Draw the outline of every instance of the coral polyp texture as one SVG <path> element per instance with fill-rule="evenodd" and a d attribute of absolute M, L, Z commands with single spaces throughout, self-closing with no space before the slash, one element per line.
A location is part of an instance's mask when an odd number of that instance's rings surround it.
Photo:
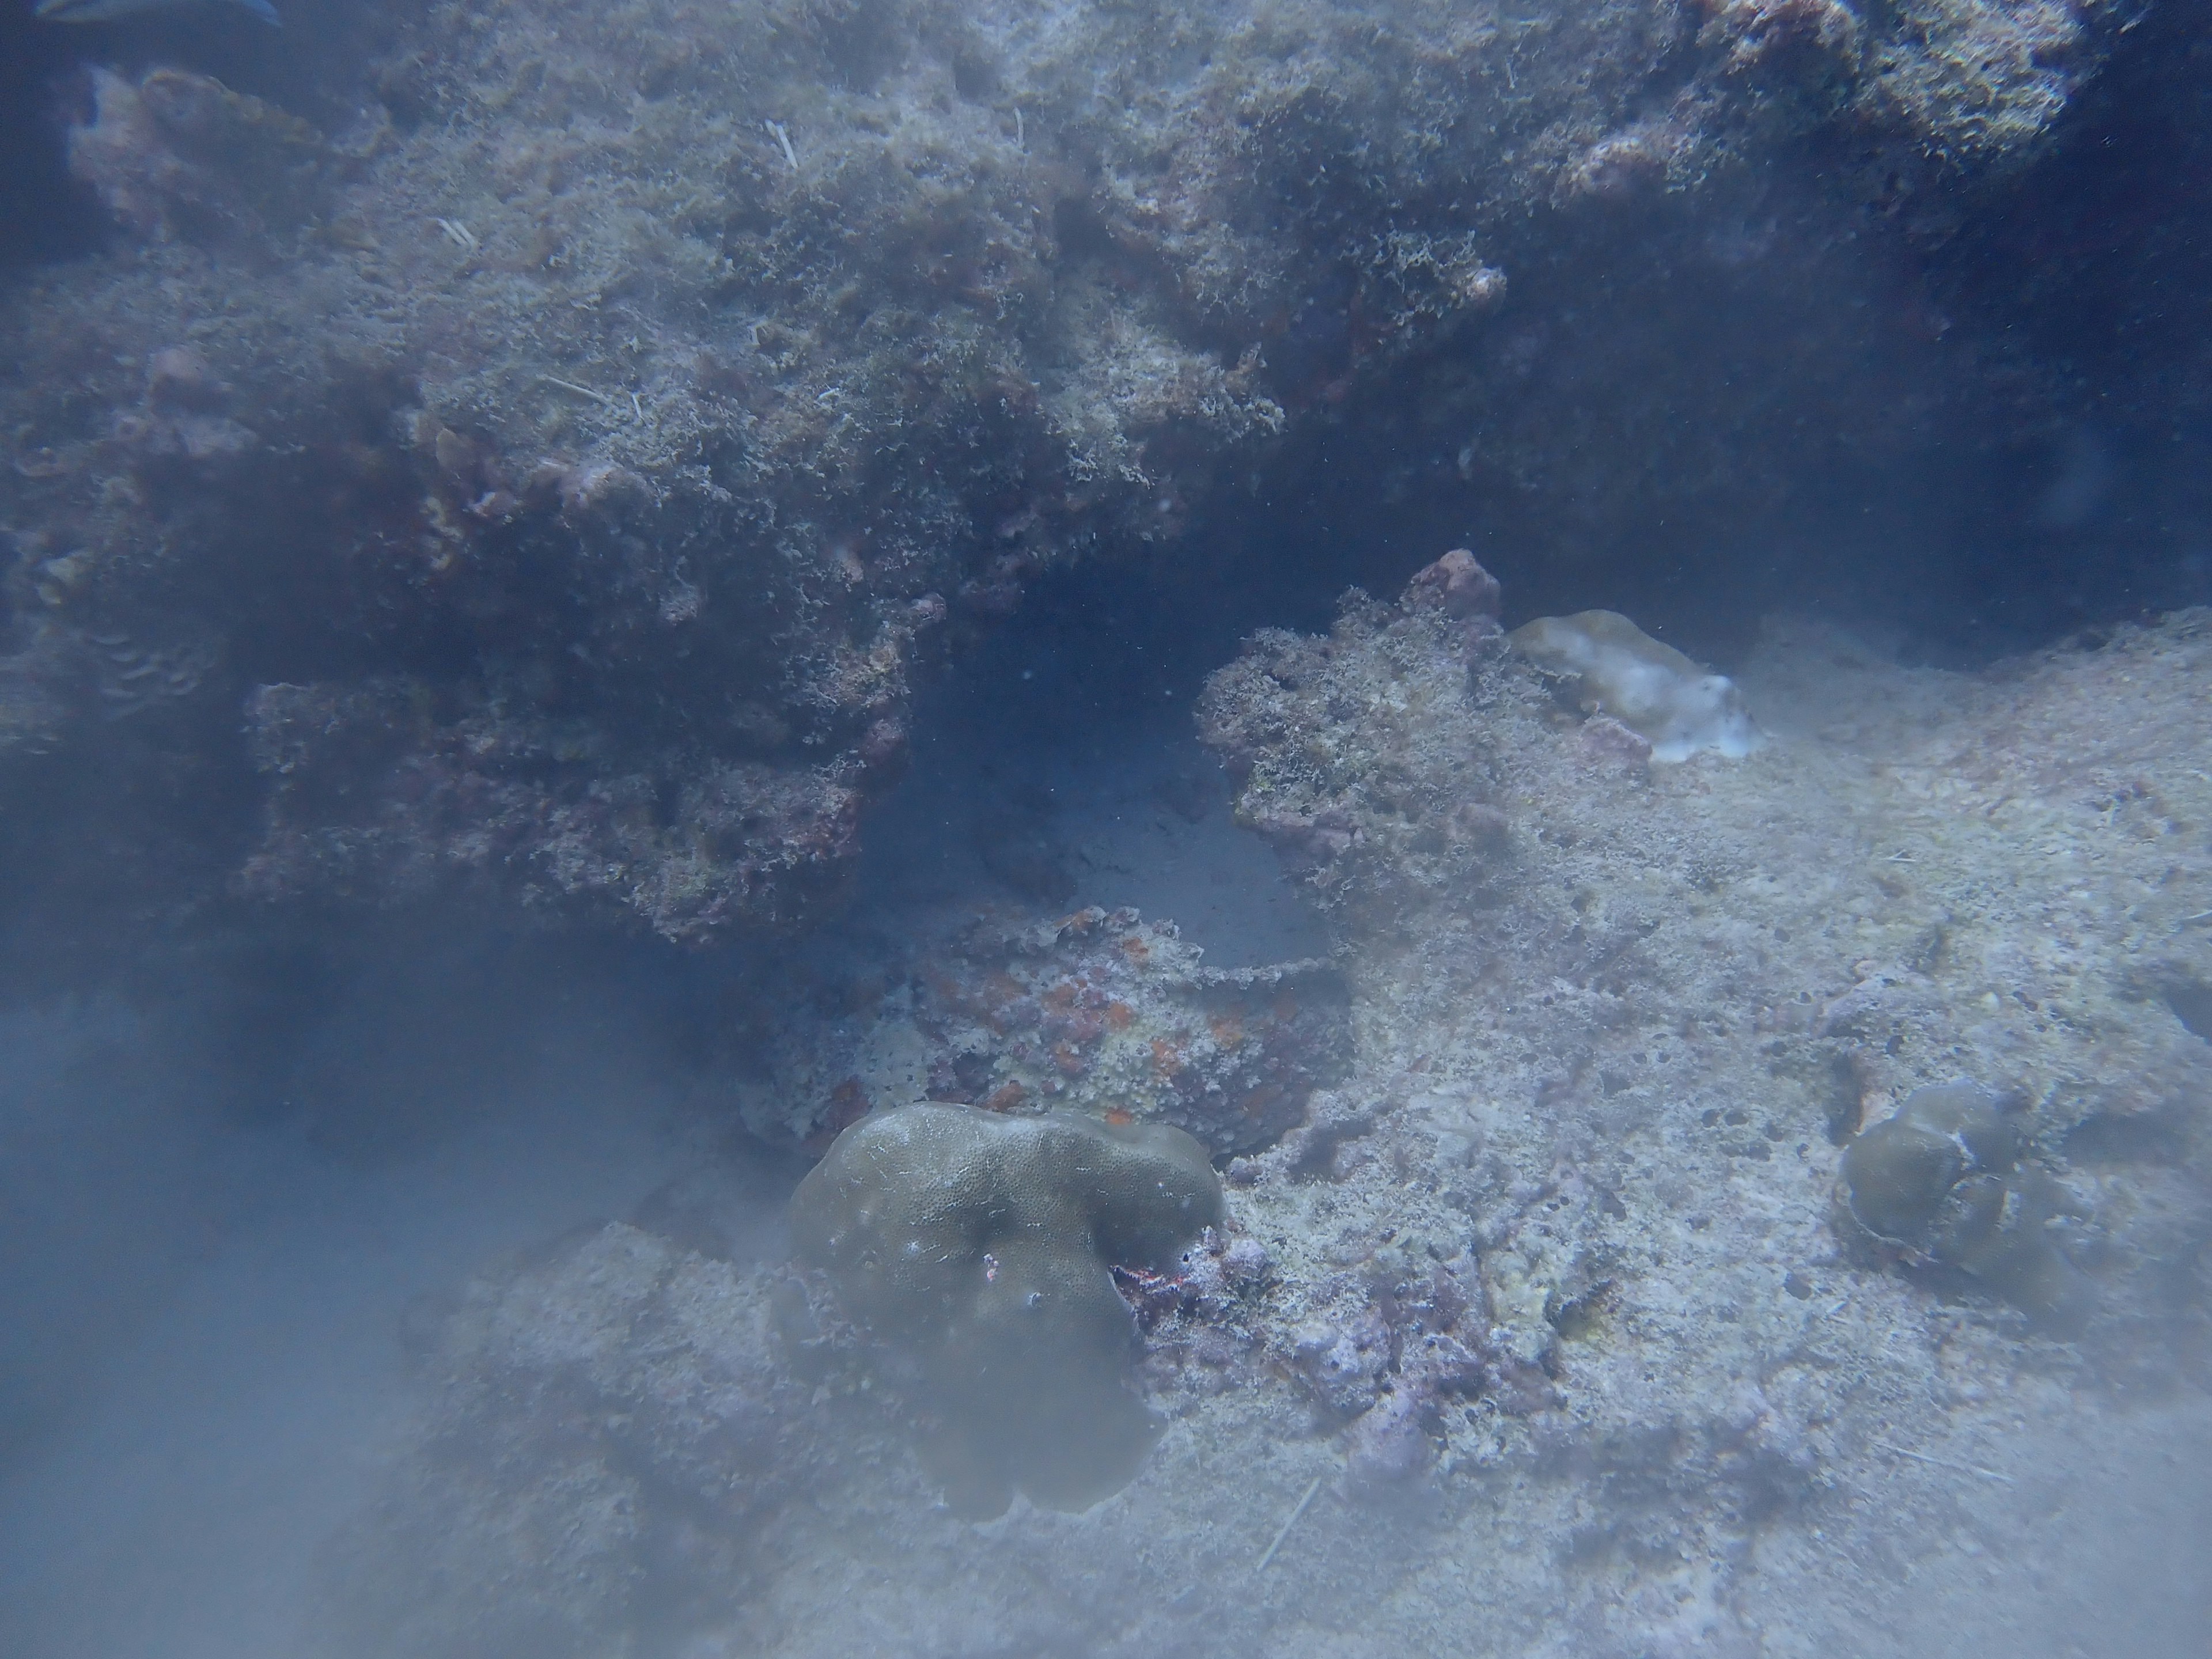
<path fill-rule="evenodd" d="M 1092 553 L 1168 545 L 1287 441 L 1355 411 L 1398 454 L 1446 457 L 1499 501 L 1501 531 L 1560 554 L 1671 501 L 1674 522 L 1775 506 L 1824 467 L 1911 453 L 1938 420 L 1999 446 L 2049 417 L 2038 374 L 1947 346 L 1948 384 L 1907 322 L 1932 307 L 1863 248 L 1863 213 L 1938 177 L 1967 186 L 2031 152 L 2105 48 L 2108 7 L 1963 1 L 1902 7 L 1535 3 L 1504 13 L 1421 0 L 1389 8 L 1146 8 L 500 1 L 430 7 L 327 104 L 363 112 L 332 132 L 190 70 L 99 71 L 70 143 L 71 166 L 114 221 L 112 246 L 64 274 L 15 278 L 0 313 L 0 408 L 37 442 L 0 481 L 11 586 L 1 738 L 13 753 L 114 750 L 106 724 L 161 713 L 174 805 L 125 861 L 150 904 L 192 897 L 161 885 L 224 863 L 253 895 L 406 898 L 434 889 L 637 922 L 680 940 L 802 923 L 842 891 L 861 815 L 903 763 L 916 661 L 1006 614 L 1036 573 Z M 1771 160 L 1807 143 L 1850 153 L 1785 213 L 1768 205 Z M 261 779 L 257 821 L 219 810 L 244 726 Z M 1819 422 L 1749 418 L 1783 389 L 1822 408 Z M 1609 252 L 1634 243 L 1645 281 L 1621 304 Z"/>
<path fill-rule="evenodd" d="M 1016 1119 L 969 1106 L 928 1103 L 879 1112 L 846 1130 L 793 1197 L 793 1238 L 802 1260 L 825 1271 L 842 1305 L 875 1336 L 919 1360 L 926 1395 L 950 1431 L 936 1457 L 948 1466 L 959 1504 L 990 1515 L 1003 1510 L 1014 1486 L 1049 1507 L 1085 1509 L 1126 1484 L 1153 1438 L 1152 1422 L 1133 1387 L 1135 1322 L 1115 1281 L 1117 1270 L 1141 1281 L 1174 1274 L 1180 1254 L 1223 1220 L 1220 1184 L 1197 1142 L 1178 1130 L 1056 1113 Z"/>

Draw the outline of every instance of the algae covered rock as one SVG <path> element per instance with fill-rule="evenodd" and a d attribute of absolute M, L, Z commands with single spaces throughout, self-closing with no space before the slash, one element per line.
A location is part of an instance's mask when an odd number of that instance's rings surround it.
<path fill-rule="evenodd" d="M 1115 1267 L 1165 1273 L 1200 1230 L 1222 1221 L 1221 1188 L 1199 1144 L 1180 1130 L 1057 1114 L 1018 1119 L 967 1106 L 927 1103 L 878 1113 L 848 1128 L 793 1195 L 791 1219 L 799 1256 L 828 1273 L 847 1309 L 878 1339 L 916 1360 L 927 1401 L 942 1416 L 945 1432 L 927 1451 L 960 1508 L 995 1513 L 1016 1486 L 1048 1508 L 1081 1509 L 1116 1490 L 1132 1476 L 1153 1437 L 1150 1416 L 1128 1381 L 1134 1322 L 1114 1283 Z"/>
<path fill-rule="evenodd" d="M 1841 1197 L 1850 1217 L 1867 1234 L 1916 1260 L 1959 1268 L 1984 1281 L 2047 1328 L 2062 1332 L 2077 1327 L 2087 1315 L 2088 1285 L 2043 1231 L 2052 1212 L 2038 1182 L 2018 1168 L 2019 1138 L 1992 1095 L 1969 1081 L 1915 1090 L 1893 1116 L 1865 1130 L 1845 1149 L 1841 1164 Z"/>

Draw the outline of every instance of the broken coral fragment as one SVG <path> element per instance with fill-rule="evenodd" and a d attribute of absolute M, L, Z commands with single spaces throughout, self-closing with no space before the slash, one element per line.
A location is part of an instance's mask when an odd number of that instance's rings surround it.
<path fill-rule="evenodd" d="M 1508 635 L 1516 648 L 1543 668 L 1580 678 L 1583 706 L 1615 719 L 1650 743 L 1652 761 L 1677 763 L 1706 750 L 1740 759 L 1762 745 L 1765 740 L 1729 678 L 1708 672 L 1681 653 L 1649 636 L 1625 615 L 1594 609 L 1566 617 L 1539 617 Z"/>
<path fill-rule="evenodd" d="M 1135 1323 L 1113 1279 L 1115 1267 L 1170 1275 L 1188 1243 L 1223 1220 L 1222 1189 L 1201 1146 L 1183 1132 L 1159 1125 L 1118 1124 L 1069 1114 L 1012 1118 L 975 1107 L 926 1102 L 875 1114 L 847 1129 L 793 1196 L 793 1241 L 803 1261 L 827 1272 L 845 1308 L 878 1339 L 916 1361 L 927 1404 L 943 1418 L 945 1433 L 927 1452 L 955 1506 L 981 1516 L 1002 1510 L 1014 1486 L 1046 1508 L 1081 1510 L 1116 1492 L 1134 1474 L 1154 1437 L 1152 1416 L 1130 1384 Z"/>

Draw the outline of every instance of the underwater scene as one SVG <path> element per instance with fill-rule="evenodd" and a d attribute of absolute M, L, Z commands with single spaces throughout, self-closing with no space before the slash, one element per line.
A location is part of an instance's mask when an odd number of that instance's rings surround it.
<path fill-rule="evenodd" d="M 2212 1653 L 2212 3 L 2178 0 L 7 0 L 0 67 L 0 1656 L 60 1659 L 2196 1659 Z"/>

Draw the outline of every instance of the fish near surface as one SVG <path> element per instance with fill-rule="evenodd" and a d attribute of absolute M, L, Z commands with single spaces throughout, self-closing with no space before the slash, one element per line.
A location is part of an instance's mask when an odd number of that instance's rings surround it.
<path fill-rule="evenodd" d="M 91 24 L 115 20 L 140 12 L 162 9 L 185 3 L 187 0 L 40 0 L 34 15 L 43 20 L 59 22 Z M 281 27 L 281 19 L 270 0 L 234 0 L 237 3 L 271 27 Z"/>

